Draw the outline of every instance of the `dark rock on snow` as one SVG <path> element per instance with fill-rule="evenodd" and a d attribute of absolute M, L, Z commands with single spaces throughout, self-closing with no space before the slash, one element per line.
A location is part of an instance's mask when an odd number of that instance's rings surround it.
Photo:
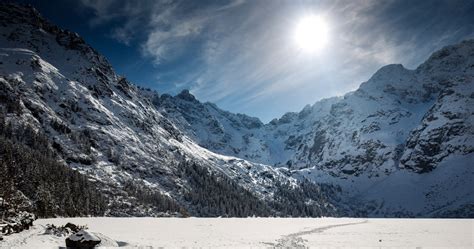
<path fill-rule="evenodd" d="M 80 248 L 92 248 L 101 243 L 100 239 L 94 235 L 84 230 L 82 230 L 78 232 L 73 234 L 67 238 L 66 238 L 65 242 L 67 247 Z"/>

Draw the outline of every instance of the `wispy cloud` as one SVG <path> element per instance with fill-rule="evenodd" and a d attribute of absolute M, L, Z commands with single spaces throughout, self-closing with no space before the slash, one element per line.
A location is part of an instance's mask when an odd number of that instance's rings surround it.
<path fill-rule="evenodd" d="M 472 37 L 474 28 L 474 5 L 473 1 L 447 0 L 436 0 L 415 2 L 406 0 L 396 1 L 361 0 L 357 1 L 272 1 L 268 0 L 250 1 L 239 0 L 217 1 L 144 0 L 140 1 L 82 0 L 83 4 L 94 11 L 97 15 L 91 21 L 91 25 L 113 24 L 111 34 L 117 41 L 135 47 L 156 66 L 156 70 L 157 88 L 173 92 L 188 88 L 202 100 L 216 102 L 227 109 L 259 116 L 266 120 L 291 110 L 295 111 L 321 98 L 341 94 L 354 89 L 363 81 L 368 79 L 379 67 L 391 63 L 402 63 L 409 67 L 414 67 L 425 59 L 434 50 L 467 37 Z M 325 15 L 330 27 L 330 44 L 316 56 L 310 56 L 298 50 L 293 44 L 292 35 L 296 20 L 310 13 Z"/>

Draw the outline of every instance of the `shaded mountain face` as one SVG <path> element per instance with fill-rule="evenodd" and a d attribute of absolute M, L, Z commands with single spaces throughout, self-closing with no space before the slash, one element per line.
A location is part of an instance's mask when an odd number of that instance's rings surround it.
<path fill-rule="evenodd" d="M 266 124 L 255 118 L 222 110 L 212 103 L 201 103 L 186 90 L 174 97 L 137 87 L 115 73 L 107 60 L 88 45 L 76 34 L 62 29 L 48 22 L 31 7 L 8 4 L 0 4 L 0 109 L 6 123 L 12 126 L 29 126 L 46 137 L 59 162 L 86 175 L 100 186 L 108 200 L 107 215 L 157 215 L 160 211 L 170 210 L 203 216 L 291 215 L 400 216 L 473 216 L 474 169 L 470 163 L 474 158 L 473 129 L 474 75 L 474 40 L 441 49 L 415 70 L 409 70 L 400 65 L 390 65 L 382 68 L 356 90 L 343 96 L 322 100 L 296 113 L 289 113 Z"/>

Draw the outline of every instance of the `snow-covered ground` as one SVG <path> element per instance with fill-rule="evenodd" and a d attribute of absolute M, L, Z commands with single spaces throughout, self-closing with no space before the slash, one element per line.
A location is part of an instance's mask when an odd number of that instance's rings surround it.
<path fill-rule="evenodd" d="M 65 247 L 64 237 L 43 234 L 46 224 L 64 225 L 68 222 L 88 226 L 90 231 L 109 239 L 104 246 L 139 247 L 271 247 L 299 247 L 306 246 L 322 248 L 362 248 L 384 248 L 388 247 L 405 248 L 474 248 L 474 219 L 366 219 L 344 218 L 59 218 L 57 219 L 42 219 L 35 221 L 35 227 L 25 232 L 5 237 L 4 241 L 0 243 L 0 247 L 33 248 L 50 248 Z"/>

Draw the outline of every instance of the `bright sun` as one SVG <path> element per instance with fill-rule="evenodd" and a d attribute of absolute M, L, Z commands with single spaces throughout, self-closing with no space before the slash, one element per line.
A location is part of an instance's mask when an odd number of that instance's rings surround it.
<path fill-rule="evenodd" d="M 328 41 L 328 27 L 326 21 L 320 16 L 310 15 L 300 19 L 297 25 L 295 30 L 294 39 L 299 48 L 307 52 L 314 52 L 318 51 L 324 47 Z"/>

